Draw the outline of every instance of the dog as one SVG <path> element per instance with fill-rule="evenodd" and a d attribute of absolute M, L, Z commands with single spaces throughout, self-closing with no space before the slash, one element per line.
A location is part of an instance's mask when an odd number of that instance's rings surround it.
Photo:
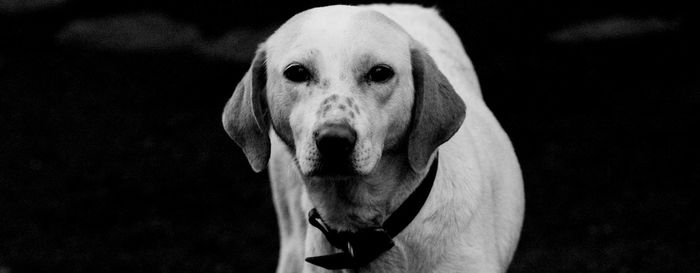
<path fill-rule="evenodd" d="M 524 195 L 521 171 L 510 140 L 484 102 L 474 69 L 456 33 L 435 9 L 411 5 L 331 6 L 311 9 L 293 16 L 259 46 L 251 65 L 225 106 L 222 118 L 225 130 L 243 151 L 252 169 L 257 172 L 268 169 L 280 233 L 280 248 L 277 272 L 505 272 L 518 243 L 524 212 Z"/>

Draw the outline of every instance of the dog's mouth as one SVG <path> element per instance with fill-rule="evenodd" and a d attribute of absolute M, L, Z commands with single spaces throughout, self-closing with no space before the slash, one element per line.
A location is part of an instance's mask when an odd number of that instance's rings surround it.
<path fill-rule="evenodd" d="M 348 178 L 355 177 L 361 175 L 357 168 L 353 162 L 353 158 L 350 155 L 342 157 L 332 157 L 320 155 L 318 153 L 314 153 L 314 155 L 310 156 L 293 157 L 296 166 L 299 170 L 301 175 L 305 177 L 327 180 L 329 179 L 334 180 L 340 179 L 344 180 Z"/>
<path fill-rule="evenodd" d="M 339 178 L 359 175 L 353 163 L 352 153 L 324 153 L 326 154 L 321 154 L 316 158 L 314 166 L 307 175 L 310 176 L 322 178 Z"/>
<path fill-rule="evenodd" d="M 340 156 L 334 155 L 324 155 L 319 158 L 315 167 L 308 174 L 308 176 L 319 177 L 334 178 L 338 178 L 354 176 L 359 175 L 352 161 L 351 156 L 347 155 Z"/>

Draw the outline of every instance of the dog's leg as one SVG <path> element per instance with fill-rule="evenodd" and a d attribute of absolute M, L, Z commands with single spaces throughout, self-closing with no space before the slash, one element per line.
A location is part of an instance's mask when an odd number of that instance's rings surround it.
<path fill-rule="evenodd" d="M 301 185 L 287 185 L 294 182 L 278 176 L 274 180 L 271 176 L 271 182 L 273 195 L 280 233 L 280 248 L 277 273 L 295 273 L 302 272 L 304 257 L 304 243 L 306 226 L 304 214 L 300 206 L 300 202 L 302 191 Z"/>
<path fill-rule="evenodd" d="M 301 181 L 292 157 L 279 139 L 275 133 L 271 133 L 271 158 L 268 166 L 273 200 L 277 216 L 280 235 L 280 249 L 277 269 L 276 273 L 301 273 L 304 266 L 304 243 L 307 229 L 306 214 L 302 207 L 302 202 L 305 193 L 302 180 Z"/>

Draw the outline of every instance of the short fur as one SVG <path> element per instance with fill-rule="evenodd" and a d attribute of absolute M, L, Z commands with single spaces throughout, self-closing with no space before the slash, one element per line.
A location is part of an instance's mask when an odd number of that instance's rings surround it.
<path fill-rule="evenodd" d="M 281 247 L 277 272 L 328 272 L 322 268 L 304 262 L 304 258 L 336 252 L 319 231 L 307 224 L 306 215 L 311 208 L 316 208 L 327 223 L 336 230 L 354 230 L 381 224 L 419 184 L 435 156 L 439 157 L 439 168 L 430 196 L 419 213 L 407 227 L 393 239 L 397 245 L 366 266 L 359 268 L 358 272 L 505 272 L 518 242 L 524 211 L 524 201 L 521 172 L 509 139 L 482 100 L 475 73 L 457 35 L 435 10 L 411 5 L 371 5 L 358 7 L 334 6 L 312 9 L 298 14 L 285 23 L 260 47 L 249 70 L 239 84 L 224 110 L 223 123 L 227 132 L 242 149 L 255 172 L 268 167 L 280 231 Z M 316 174 L 323 166 L 321 156 L 313 141 L 315 131 L 325 124 L 347 124 L 357 132 L 357 140 L 350 159 L 354 174 Z M 301 64 L 312 73 L 308 82 L 297 83 L 284 79 L 283 70 L 291 64 Z M 385 82 L 367 81 L 366 72 L 379 63 L 391 67 L 396 75 Z"/>

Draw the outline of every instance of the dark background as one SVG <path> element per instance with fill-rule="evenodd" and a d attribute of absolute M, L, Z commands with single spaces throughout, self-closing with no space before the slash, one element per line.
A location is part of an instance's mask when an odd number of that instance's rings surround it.
<path fill-rule="evenodd" d="M 329 3 L 318 1 L 281 4 L 272 2 L 132 0 L 85 1 L 73 0 L 0 0 L 0 273 L 43 272 L 274 272 L 277 255 L 277 229 L 266 175 L 254 175 L 237 147 L 225 134 L 219 121 L 223 105 L 249 64 L 255 46 L 288 17 L 304 9 Z M 460 35 L 476 67 L 486 101 L 509 134 L 519 156 L 525 179 L 527 209 L 521 242 L 509 272 L 696 272 L 700 264 L 700 214 L 696 211 L 700 168 L 695 130 L 699 123 L 700 90 L 697 13 L 681 1 L 512 1 L 473 0 L 458 2 L 425 2 L 438 7 Z"/>

